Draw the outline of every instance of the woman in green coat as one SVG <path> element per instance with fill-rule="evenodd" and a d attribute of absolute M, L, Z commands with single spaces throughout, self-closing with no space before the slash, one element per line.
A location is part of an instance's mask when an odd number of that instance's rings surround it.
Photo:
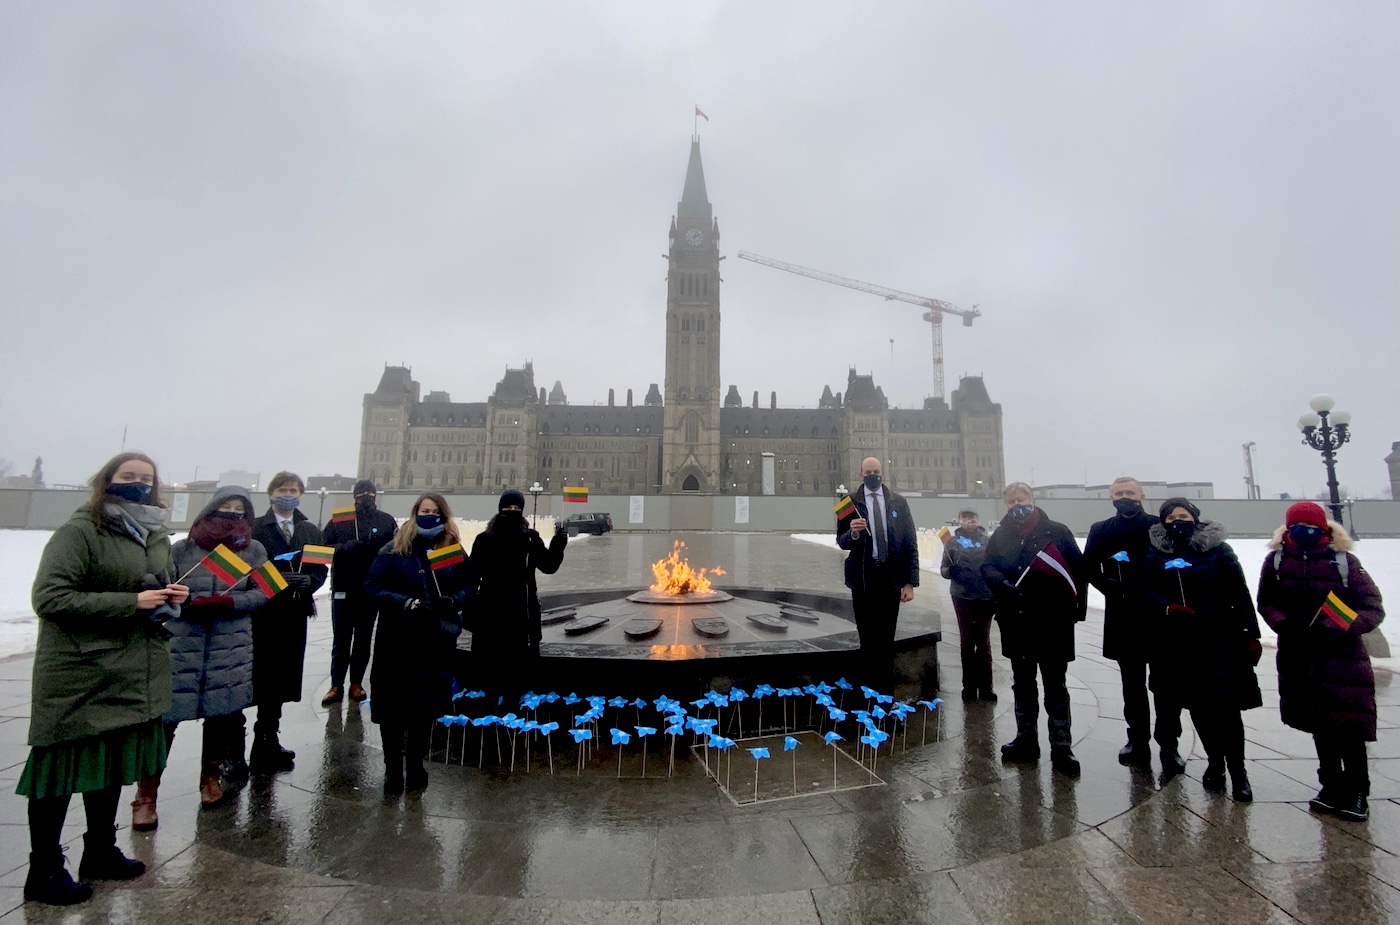
<path fill-rule="evenodd" d="M 141 453 L 124 453 L 110 460 L 91 480 L 93 495 L 53 536 L 43 552 L 31 597 L 40 625 L 32 681 L 31 751 L 16 791 L 27 798 L 31 846 L 30 867 L 24 890 L 26 900 L 65 905 L 84 901 L 93 894 L 88 879 L 130 880 L 143 874 L 145 864 L 126 858 L 115 845 L 115 817 L 122 787 L 154 774 L 166 765 L 166 743 L 161 718 L 171 703 L 171 669 L 164 621 L 177 614 L 189 590 L 175 581 L 155 462 Z M 82 793 L 87 823 L 78 883 L 66 871 L 59 838 L 73 793 Z"/>

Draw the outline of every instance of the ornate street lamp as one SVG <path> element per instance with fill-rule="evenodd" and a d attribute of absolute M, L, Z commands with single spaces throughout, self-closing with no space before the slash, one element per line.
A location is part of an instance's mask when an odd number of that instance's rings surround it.
<path fill-rule="evenodd" d="M 324 505 L 327 495 L 327 489 L 323 486 L 317 492 L 320 503 L 318 511 L 318 519 L 317 523 L 318 529 L 322 527 L 324 510 Z"/>
<path fill-rule="evenodd" d="M 1309 403 L 1313 413 L 1301 415 L 1297 423 L 1303 435 L 1303 443 L 1322 453 L 1327 473 L 1327 482 L 1333 519 L 1339 523 L 1343 521 L 1342 506 L 1335 470 L 1336 451 L 1349 440 L 1351 415 L 1344 411 L 1332 411 L 1336 403 L 1329 395 L 1321 394 L 1314 397 Z"/>
<path fill-rule="evenodd" d="M 531 529 L 534 529 L 538 503 L 538 497 L 544 490 L 543 486 L 536 480 L 528 490 L 532 497 L 533 504 Z"/>

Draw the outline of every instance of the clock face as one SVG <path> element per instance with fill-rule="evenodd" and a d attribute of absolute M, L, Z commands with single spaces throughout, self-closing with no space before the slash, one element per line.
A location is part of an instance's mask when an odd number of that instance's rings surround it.
<path fill-rule="evenodd" d="M 687 244 L 693 247 L 701 245 L 704 241 L 704 235 L 702 231 L 696 228 L 692 228 L 687 231 L 685 235 L 685 240 Z"/>

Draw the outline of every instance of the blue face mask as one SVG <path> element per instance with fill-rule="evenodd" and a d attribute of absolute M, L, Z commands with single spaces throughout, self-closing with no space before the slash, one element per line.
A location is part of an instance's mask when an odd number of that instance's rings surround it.
<path fill-rule="evenodd" d="M 1319 528 L 1304 524 L 1294 524 L 1287 528 L 1289 536 L 1293 543 L 1300 547 L 1309 548 L 1318 545 L 1324 532 Z"/>
<path fill-rule="evenodd" d="M 878 491 L 882 483 L 882 476 L 879 474 L 867 474 L 863 476 L 864 486 L 872 492 Z"/>
<path fill-rule="evenodd" d="M 1008 517 L 1015 519 L 1023 519 L 1030 516 L 1034 509 L 1034 505 L 1026 504 L 1012 505 L 1008 510 Z"/>
<path fill-rule="evenodd" d="M 271 497 L 271 502 L 274 507 L 281 511 L 289 511 L 294 510 L 299 506 L 300 496 L 284 495 L 276 495 Z"/>
<path fill-rule="evenodd" d="M 139 482 L 126 482 L 124 483 L 111 483 L 106 489 L 106 493 L 117 497 L 134 504 L 147 504 L 152 492 L 152 486 Z"/>
<path fill-rule="evenodd" d="M 419 514 L 415 520 L 415 528 L 418 536 L 429 538 L 433 538 L 442 534 L 446 528 L 440 515 L 432 514 Z"/>

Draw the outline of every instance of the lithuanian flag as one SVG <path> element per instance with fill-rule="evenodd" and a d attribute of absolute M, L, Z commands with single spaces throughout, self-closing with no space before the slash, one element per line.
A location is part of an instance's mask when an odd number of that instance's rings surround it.
<path fill-rule="evenodd" d="M 266 597 L 270 599 L 280 592 L 287 589 L 288 584 L 274 562 L 269 561 L 252 572 L 252 580 L 262 591 Z"/>
<path fill-rule="evenodd" d="M 342 523 L 355 521 L 356 517 L 356 508 L 352 505 L 347 507 L 333 508 L 330 523 Z"/>
<path fill-rule="evenodd" d="M 563 498 L 564 502 L 579 503 L 585 503 L 588 501 L 589 489 L 585 486 L 564 486 L 562 490 Z"/>
<path fill-rule="evenodd" d="M 332 564 L 334 553 L 334 547 L 307 544 L 302 550 L 301 564 L 305 566 L 311 565 L 318 566 L 324 565 L 328 566 Z"/>
<path fill-rule="evenodd" d="M 953 534 L 949 527 L 944 525 L 938 529 L 937 534 L 938 537 L 944 545 L 948 544 L 952 538 Z"/>
<path fill-rule="evenodd" d="M 248 575 L 251 569 L 238 555 L 221 543 L 200 562 L 205 568 L 225 583 L 232 585 Z"/>
<path fill-rule="evenodd" d="M 1330 592 L 1319 610 L 1319 615 L 1324 615 L 1329 619 L 1341 630 L 1348 630 L 1357 618 L 1357 613 L 1349 607 L 1334 592 Z"/>
<path fill-rule="evenodd" d="M 427 556 L 431 570 L 435 571 L 465 562 L 467 557 L 463 547 L 458 543 L 428 551 Z"/>
<path fill-rule="evenodd" d="M 839 524 L 856 515 L 858 512 L 854 502 L 848 494 L 835 504 L 834 509 Z"/>

